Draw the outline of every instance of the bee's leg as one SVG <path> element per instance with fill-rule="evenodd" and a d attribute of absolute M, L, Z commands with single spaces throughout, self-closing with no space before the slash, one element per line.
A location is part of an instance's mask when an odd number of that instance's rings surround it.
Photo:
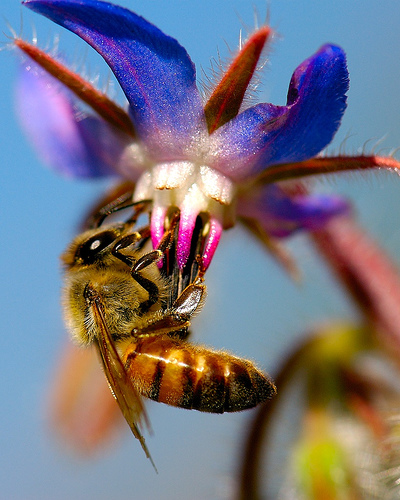
<path fill-rule="evenodd" d="M 196 311 L 202 304 L 205 298 L 206 286 L 200 281 L 195 281 L 195 282 L 187 286 L 178 297 L 174 303 L 171 311 L 174 316 L 179 316 L 183 321 L 188 321 Z"/>
<path fill-rule="evenodd" d="M 189 334 L 190 320 L 192 316 L 201 306 L 204 299 L 206 288 L 201 281 L 198 281 L 186 287 L 174 303 L 171 309 L 166 311 L 162 318 L 155 321 L 140 329 L 135 329 L 131 332 L 135 337 L 156 335 L 165 334 L 171 337 L 177 337 L 181 339 L 187 338 Z"/>
<path fill-rule="evenodd" d="M 198 269 L 196 277 L 193 282 L 186 286 L 173 303 L 169 313 L 172 322 L 179 323 L 186 326 L 178 331 L 171 332 L 173 336 L 179 336 L 179 338 L 184 339 L 188 337 L 190 333 L 189 327 L 190 325 L 190 320 L 194 313 L 200 309 L 204 303 L 206 292 L 206 287 L 204 284 L 204 276 L 205 270 L 200 255 L 197 259 Z"/>
<path fill-rule="evenodd" d="M 148 237 L 149 230 L 147 226 L 142 232 L 137 232 L 131 233 L 123 238 L 116 244 L 112 250 L 112 254 L 120 260 L 130 267 L 131 275 L 148 293 L 148 300 L 144 301 L 140 306 L 140 310 L 142 314 L 148 310 L 152 305 L 156 303 L 159 297 L 159 291 L 158 287 L 155 283 L 141 275 L 141 271 L 148 266 L 158 261 L 163 255 L 160 250 L 155 250 L 147 253 L 137 260 L 134 260 L 129 254 L 123 253 L 123 250 L 136 243 L 142 239 Z"/>
<path fill-rule="evenodd" d="M 128 191 L 98 210 L 97 213 L 93 214 L 88 224 L 92 228 L 98 228 L 108 216 L 121 210 L 132 207 L 134 212 L 127 222 L 134 224 L 141 213 L 142 214 L 150 205 L 152 200 L 145 200 L 138 202 L 133 202 L 132 195 L 133 197 L 133 191 Z"/>
<path fill-rule="evenodd" d="M 152 281 L 142 276 L 141 271 L 146 267 L 156 262 L 162 258 L 162 252 L 158 250 L 154 250 L 146 254 L 136 261 L 133 265 L 131 269 L 131 274 L 132 278 L 136 280 L 148 293 L 148 299 L 140 304 L 140 311 L 142 314 L 148 311 L 149 308 L 158 301 L 159 297 L 159 290 L 157 285 Z"/>
<path fill-rule="evenodd" d="M 137 249 L 133 249 L 127 250 L 130 246 L 142 241 L 143 239 L 147 239 L 150 235 L 150 231 L 148 227 L 147 227 L 142 230 L 130 233 L 124 237 L 119 240 L 112 249 L 112 254 L 131 268 L 136 261 L 132 256 Z"/>
<path fill-rule="evenodd" d="M 173 240 L 175 232 L 176 226 L 178 225 L 180 218 L 180 212 L 176 210 L 172 216 L 168 228 L 165 232 L 162 238 L 157 246 L 157 250 L 159 250 L 164 253 L 171 247 Z"/>
<path fill-rule="evenodd" d="M 129 197 L 133 198 L 133 193 L 135 188 L 135 184 L 129 181 L 125 181 L 114 186 L 109 190 L 96 202 L 91 207 L 82 221 L 80 228 L 82 232 L 89 229 L 97 228 L 100 224 L 97 223 L 99 212 L 102 212 L 106 206 L 108 206 L 114 202 L 118 204 L 118 201 L 129 198 Z"/>
<path fill-rule="evenodd" d="M 159 300 L 159 290 L 157 285 L 152 281 L 142 276 L 141 271 L 148 266 L 160 260 L 171 245 L 174 232 L 179 220 L 179 212 L 176 212 L 171 219 L 169 227 L 162 238 L 157 249 L 149 252 L 144 255 L 136 261 L 135 261 L 128 255 L 121 251 L 142 239 L 150 237 L 150 231 L 148 226 L 138 232 L 131 233 L 119 241 L 112 251 L 113 255 L 130 266 L 132 278 L 136 280 L 148 293 L 148 299 L 140 305 L 140 311 L 143 315 L 153 305 Z"/>

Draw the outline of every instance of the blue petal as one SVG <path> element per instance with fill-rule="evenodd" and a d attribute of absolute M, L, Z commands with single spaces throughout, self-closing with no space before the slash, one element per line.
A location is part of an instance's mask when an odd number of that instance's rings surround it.
<path fill-rule="evenodd" d="M 131 117 L 140 138 L 156 158 L 166 160 L 182 156 L 189 143 L 199 130 L 206 130 L 202 104 L 195 82 L 195 68 L 186 51 L 176 40 L 164 34 L 156 27 L 127 9 L 104 2 L 93 0 L 27 0 L 24 4 L 35 11 L 42 14 L 73 32 L 86 41 L 102 55 L 114 73 L 126 95 L 130 104 Z"/>
<path fill-rule="evenodd" d="M 332 217 L 348 213 L 350 209 L 348 202 L 339 196 L 319 195 L 287 195 L 278 185 L 265 185 L 257 187 L 238 200 L 238 216 L 250 219 L 255 219 L 269 236 L 285 237 L 299 230 L 306 230 L 311 231 L 321 229 Z"/>
<path fill-rule="evenodd" d="M 349 81 L 345 55 L 342 49 L 332 45 L 324 45 L 318 52 L 304 62 L 295 70 L 290 83 L 286 106 L 275 106 L 271 104 L 260 104 L 248 109 L 219 129 L 211 136 L 213 141 L 212 166 L 229 177 L 238 181 L 260 173 L 270 165 L 302 161 L 313 157 L 329 144 L 337 130 L 346 107 L 346 94 Z"/>
<path fill-rule="evenodd" d="M 43 160 L 58 172 L 71 177 L 97 177 L 116 174 L 115 167 L 130 139 L 112 128 L 100 117 L 88 116 L 78 111 L 73 94 L 57 80 L 31 60 L 27 60 L 22 67 L 17 86 L 17 104 L 21 121 Z"/>

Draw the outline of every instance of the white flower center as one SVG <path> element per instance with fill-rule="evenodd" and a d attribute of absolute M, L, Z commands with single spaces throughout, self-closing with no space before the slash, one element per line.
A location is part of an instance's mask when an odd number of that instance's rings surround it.
<path fill-rule="evenodd" d="M 157 164 L 151 169 L 142 174 L 137 183 L 134 195 L 134 202 L 146 199 L 152 199 L 155 206 L 176 206 L 183 210 L 191 212 L 208 212 L 215 215 L 221 215 L 231 204 L 235 195 L 235 186 L 232 181 L 211 167 L 188 161 L 176 161 Z"/>

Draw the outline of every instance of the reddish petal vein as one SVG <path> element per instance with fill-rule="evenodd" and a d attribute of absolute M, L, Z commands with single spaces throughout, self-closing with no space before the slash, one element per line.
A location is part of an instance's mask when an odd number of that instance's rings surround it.
<path fill-rule="evenodd" d="M 206 120 L 210 134 L 237 115 L 241 105 L 247 88 L 253 75 L 263 48 L 268 37 L 272 31 L 269 27 L 264 26 L 253 34 L 238 54 L 217 86 L 208 101 L 205 107 Z"/>
<path fill-rule="evenodd" d="M 63 65 L 35 46 L 28 43 L 18 38 L 14 40 L 15 45 L 19 48 L 45 70 L 68 88 L 80 99 L 88 105 L 104 119 L 111 124 L 130 136 L 135 137 L 135 131 L 128 114 L 111 100 L 103 93 L 99 92 L 95 87 L 86 81 Z"/>

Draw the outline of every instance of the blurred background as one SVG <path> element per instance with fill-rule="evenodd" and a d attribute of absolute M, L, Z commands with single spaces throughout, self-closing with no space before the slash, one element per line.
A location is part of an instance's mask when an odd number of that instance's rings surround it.
<path fill-rule="evenodd" d="M 0 356 L 0 446 L 2 457 L 0 471 L 0 499 L 107 499 L 121 497 L 139 499 L 233 499 L 243 441 L 252 416 L 251 411 L 235 415 L 207 415 L 149 402 L 148 407 L 154 434 L 146 439 L 160 474 L 156 475 L 127 426 L 93 457 L 85 458 L 75 454 L 48 428 L 47 393 L 65 341 L 59 297 L 61 282 L 59 255 L 69 243 L 86 209 L 107 186 L 104 182 L 67 181 L 42 166 L 19 127 L 15 114 L 13 93 L 18 60 L 8 25 L 29 42 L 36 32 L 40 48 L 52 47 L 60 34 L 60 48 L 92 77 L 99 71 L 107 80 L 107 67 L 85 44 L 49 21 L 21 7 L 17 0 L 1 1 L 2 37 L 0 96 L 0 150 L 2 169 L 1 217 Z M 146 1 L 122 0 L 118 3 L 131 8 L 180 41 L 196 64 L 199 79 L 203 81 L 213 57 L 229 60 L 230 52 L 237 49 L 240 28 L 244 36 L 254 28 L 256 16 L 260 25 L 267 16 L 277 33 L 268 53 L 268 62 L 262 73 L 257 99 L 283 105 L 291 75 L 296 66 L 327 41 L 342 45 L 347 53 L 351 81 L 347 112 L 330 151 L 351 153 L 375 148 L 385 155 L 400 145 L 400 3 L 396 1 L 360 0 L 313 1 L 279 0 L 265 0 Z M 253 238 L 238 227 L 226 233 L 207 276 L 208 300 L 201 315 L 195 320 L 193 340 L 252 359 L 272 374 L 289 347 L 309 326 L 328 319 L 356 316 L 351 304 L 319 262 L 306 238 L 298 235 L 288 243 L 304 275 L 301 284 L 294 284 Z M 345 175 L 316 182 L 318 191 L 339 192 L 351 198 L 362 225 L 373 234 L 400 264 L 400 181 L 396 174 L 378 173 Z"/>

